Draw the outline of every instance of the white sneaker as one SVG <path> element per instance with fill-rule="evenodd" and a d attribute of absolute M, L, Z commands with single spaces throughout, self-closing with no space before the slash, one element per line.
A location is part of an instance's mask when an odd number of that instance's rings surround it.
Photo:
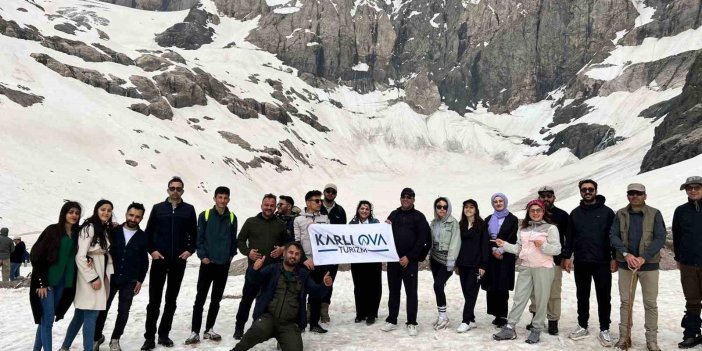
<path fill-rule="evenodd" d="M 110 351 L 121 351 L 121 348 L 119 343 L 119 339 L 112 339 L 109 344 Z"/>
<path fill-rule="evenodd" d="M 380 329 L 381 331 L 388 332 L 396 330 L 398 328 L 397 325 L 392 323 L 386 322 Z"/>
<path fill-rule="evenodd" d="M 583 339 L 589 335 L 589 331 L 587 329 L 583 328 L 579 325 L 578 328 L 569 334 L 569 338 L 573 340 L 579 340 Z"/>
<path fill-rule="evenodd" d="M 211 329 L 207 331 L 203 334 L 203 338 L 206 339 L 208 339 L 214 341 L 219 341 L 222 339 L 221 335 L 217 334 L 211 327 Z"/>
<path fill-rule="evenodd" d="M 411 336 L 417 336 L 418 332 L 417 329 L 417 325 L 409 324 L 407 325 L 408 335 Z"/>
<path fill-rule="evenodd" d="M 612 347 L 613 345 L 613 340 L 609 330 L 604 330 L 606 331 L 600 331 L 597 337 L 598 340 L 603 347 Z"/>
<path fill-rule="evenodd" d="M 190 335 L 185 341 L 186 346 L 187 345 L 190 345 L 195 344 L 200 342 L 200 339 L 199 334 L 193 331 L 192 331 Z"/>
<path fill-rule="evenodd" d="M 447 317 L 446 319 L 439 317 L 437 320 L 434 325 L 434 329 L 437 330 L 441 330 L 447 328 L 447 327 L 449 323 L 449 319 Z"/>
<path fill-rule="evenodd" d="M 473 322 L 471 322 L 467 324 L 465 323 L 461 323 L 461 324 L 456 330 L 457 333 L 464 333 L 471 330 L 476 328 L 478 326 Z"/>

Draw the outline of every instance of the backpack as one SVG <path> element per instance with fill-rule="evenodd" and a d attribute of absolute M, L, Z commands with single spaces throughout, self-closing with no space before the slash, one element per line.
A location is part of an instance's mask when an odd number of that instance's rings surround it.
<path fill-rule="evenodd" d="M 206 209 L 204 213 L 205 221 L 206 223 L 208 221 L 210 212 L 210 209 Z M 230 213 L 230 224 L 233 224 L 234 222 L 235 216 L 233 212 L 231 210 Z"/>

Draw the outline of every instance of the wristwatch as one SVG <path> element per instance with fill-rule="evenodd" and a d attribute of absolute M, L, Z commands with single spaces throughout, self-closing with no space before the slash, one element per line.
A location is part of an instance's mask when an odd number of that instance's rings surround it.
<path fill-rule="evenodd" d="M 625 257 L 630 253 L 626 252 L 624 252 L 622 253 L 623 257 Z"/>

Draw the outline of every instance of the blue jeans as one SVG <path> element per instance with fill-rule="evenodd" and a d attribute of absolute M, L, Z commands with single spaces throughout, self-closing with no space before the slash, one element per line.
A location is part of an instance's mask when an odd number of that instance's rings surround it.
<path fill-rule="evenodd" d="M 21 263 L 16 263 L 12 262 L 11 265 L 10 280 L 12 281 L 17 280 L 18 276 L 19 278 Z"/>
<path fill-rule="evenodd" d="M 64 280 L 61 278 L 59 285 L 47 288 L 47 298 L 40 299 L 42 310 L 42 314 L 39 326 L 38 324 L 33 351 L 39 351 L 43 350 L 46 351 L 52 351 L 52 331 L 55 315 L 55 311 L 61 299 L 64 289 Z"/>
<path fill-rule="evenodd" d="M 66 336 L 62 345 L 63 348 L 69 349 L 79 330 L 83 327 L 83 347 L 85 351 L 92 351 L 94 340 L 95 328 L 98 315 L 100 311 L 96 310 L 91 310 L 75 309 L 74 315 L 67 329 Z"/>

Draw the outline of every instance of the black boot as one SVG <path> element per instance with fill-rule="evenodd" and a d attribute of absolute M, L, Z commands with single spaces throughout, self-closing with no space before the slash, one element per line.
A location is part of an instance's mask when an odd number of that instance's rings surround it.
<path fill-rule="evenodd" d="M 684 328 L 683 335 L 683 341 L 677 344 L 679 348 L 690 348 L 702 343 L 702 338 L 700 329 L 702 322 L 699 315 L 688 312 L 686 312 L 682 319 L 681 323 L 681 327 Z"/>
<path fill-rule="evenodd" d="M 699 336 L 695 337 L 685 338 L 682 342 L 678 343 L 678 347 L 682 349 L 685 349 L 694 347 L 702 343 L 702 336 Z"/>
<path fill-rule="evenodd" d="M 558 320 L 552 320 L 554 321 L 549 320 L 548 323 L 548 331 L 549 335 L 558 335 L 559 332 L 558 327 Z"/>
<path fill-rule="evenodd" d="M 530 330 L 533 329 L 533 319 L 535 315 L 535 313 L 533 312 L 531 312 L 532 316 L 532 320 L 530 322 L 526 327 L 526 330 Z"/>

